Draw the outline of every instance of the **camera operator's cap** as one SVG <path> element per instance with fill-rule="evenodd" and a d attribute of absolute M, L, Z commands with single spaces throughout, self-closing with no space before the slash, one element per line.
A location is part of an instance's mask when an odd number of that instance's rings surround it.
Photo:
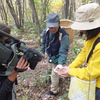
<path fill-rule="evenodd" d="M 57 27 L 58 26 L 60 21 L 59 16 L 57 13 L 52 13 L 48 15 L 47 18 L 47 28 L 52 27 Z"/>
<path fill-rule="evenodd" d="M 80 7 L 78 9 L 76 12 L 75 17 L 76 17 L 76 21 L 71 25 L 71 28 L 75 30 L 89 30 L 94 29 L 100 27 L 100 6 L 96 3 L 89 3 L 91 4 L 87 4 Z"/>

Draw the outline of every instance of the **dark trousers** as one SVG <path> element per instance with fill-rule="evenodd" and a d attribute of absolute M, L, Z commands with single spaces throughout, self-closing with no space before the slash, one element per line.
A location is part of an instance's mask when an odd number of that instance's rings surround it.
<path fill-rule="evenodd" d="M 97 88 L 96 86 L 96 91 L 95 100 L 100 100 L 100 88 Z"/>

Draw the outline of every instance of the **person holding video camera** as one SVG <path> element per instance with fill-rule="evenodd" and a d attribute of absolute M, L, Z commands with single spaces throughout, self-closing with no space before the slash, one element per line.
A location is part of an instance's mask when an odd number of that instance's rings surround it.
<path fill-rule="evenodd" d="M 42 44 L 41 48 L 42 54 L 43 52 L 43 57 L 45 57 L 45 50 L 49 58 L 48 62 L 48 66 L 51 67 L 52 71 L 51 76 L 51 90 L 44 96 L 48 98 L 51 95 L 57 95 L 59 91 L 58 87 L 59 83 L 59 76 L 54 69 L 58 66 L 58 67 L 62 67 L 62 65 L 66 63 L 67 54 L 69 49 L 69 37 L 66 31 L 60 27 L 60 19 L 58 14 L 56 13 L 52 13 L 48 15 L 47 18 L 47 27 L 43 32 L 42 41 L 41 46 Z"/>
<path fill-rule="evenodd" d="M 16 100 L 16 96 L 15 85 L 15 81 L 19 72 L 17 70 L 16 69 L 18 69 L 24 70 L 28 69 L 29 65 L 30 67 L 30 63 L 28 63 L 28 61 L 23 57 L 21 57 L 16 66 L 16 67 L 17 68 L 12 71 L 10 75 L 6 76 L 5 74 L 1 74 L 2 73 L 6 70 L 6 66 L 4 66 L 0 64 L 0 96 L 0 100 Z M 0 23 L 0 30 L 1 30 L 9 34 L 10 34 L 10 30 L 11 32 L 10 28 L 2 23 Z M 9 37 L 3 36 L 1 33 L 0 35 L 0 43 L 3 42 L 5 42 L 8 38 Z"/>

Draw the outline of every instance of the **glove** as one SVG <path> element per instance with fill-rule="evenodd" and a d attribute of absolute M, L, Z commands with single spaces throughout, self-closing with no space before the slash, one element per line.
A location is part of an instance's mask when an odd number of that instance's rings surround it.
<path fill-rule="evenodd" d="M 54 70 L 54 72 L 58 73 L 59 69 L 63 67 L 60 63 L 59 65 L 56 66 Z"/>

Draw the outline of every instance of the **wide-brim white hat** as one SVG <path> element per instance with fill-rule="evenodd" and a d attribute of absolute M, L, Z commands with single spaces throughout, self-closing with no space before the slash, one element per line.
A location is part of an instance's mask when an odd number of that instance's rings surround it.
<path fill-rule="evenodd" d="M 100 6 L 96 3 L 89 3 L 91 4 L 87 4 L 80 7 L 78 9 L 76 12 L 75 17 L 76 17 L 76 21 L 71 25 L 71 28 L 75 30 L 89 30 L 94 29 L 100 27 Z"/>

